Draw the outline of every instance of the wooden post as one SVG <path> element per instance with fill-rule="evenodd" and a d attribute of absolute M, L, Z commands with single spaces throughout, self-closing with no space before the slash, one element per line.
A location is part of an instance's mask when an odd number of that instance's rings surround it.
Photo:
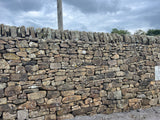
<path fill-rule="evenodd" d="M 58 23 L 58 28 L 59 30 L 63 30 L 63 18 L 62 5 L 62 0 L 57 0 L 57 9 Z"/>

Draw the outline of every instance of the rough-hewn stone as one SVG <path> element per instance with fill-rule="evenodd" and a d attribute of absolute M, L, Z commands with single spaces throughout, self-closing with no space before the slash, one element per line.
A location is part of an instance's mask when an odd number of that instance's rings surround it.
<path fill-rule="evenodd" d="M 0 59 L 0 69 L 10 69 L 10 67 L 7 61 L 3 59 Z"/>
<path fill-rule="evenodd" d="M 5 91 L 5 96 L 9 96 L 9 97 L 20 94 L 21 92 L 21 86 L 10 86 L 6 88 Z"/>
<path fill-rule="evenodd" d="M 44 98 L 46 95 L 46 91 L 39 91 L 39 92 L 28 94 L 28 99 L 31 100 L 36 100 L 42 98 Z"/>
<path fill-rule="evenodd" d="M 159 42 L 160 37 L 136 36 L 138 35 L 124 36 L 116 34 L 96 33 L 92 33 L 73 31 L 59 31 L 46 28 L 37 28 L 36 32 L 33 28 L 27 28 L 25 31 L 25 27 L 12 27 L 4 25 L 0 25 L 0 104 L 0 119 L 8 118 L 15 119 L 30 119 L 34 120 L 65 119 L 78 115 L 92 115 L 98 113 L 109 114 L 115 112 L 127 111 L 141 108 L 145 108 L 153 106 L 157 106 L 160 104 L 159 81 L 155 81 L 155 66 L 159 66 L 160 52 Z"/>

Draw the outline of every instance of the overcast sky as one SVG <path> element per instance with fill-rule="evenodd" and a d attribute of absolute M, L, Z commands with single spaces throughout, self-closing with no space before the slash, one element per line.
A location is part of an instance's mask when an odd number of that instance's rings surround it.
<path fill-rule="evenodd" d="M 128 30 L 133 33 L 136 30 L 140 29 L 144 30 L 151 29 L 156 29 L 154 28 L 160 29 L 160 0 L 63 0 L 63 7 L 64 25 L 64 29 L 73 30 L 83 31 L 102 32 L 110 32 L 113 28 L 124 29 Z M 49 27 L 57 30 L 57 0 L 0 0 L 0 24 L 4 24 L 17 26 L 21 26 L 23 25 L 27 27 L 32 26 L 36 28 L 39 27 Z"/>

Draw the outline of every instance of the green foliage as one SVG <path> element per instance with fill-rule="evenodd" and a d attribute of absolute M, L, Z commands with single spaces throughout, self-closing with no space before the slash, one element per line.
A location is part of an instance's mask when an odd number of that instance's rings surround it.
<path fill-rule="evenodd" d="M 160 35 L 160 29 L 150 29 L 147 31 L 147 35 L 152 36 Z"/>
<path fill-rule="evenodd" d="M 130 34 L 130 32 L 126 30 L 119 30 L 116 28 L 112 29 L 112 32 L 110 33 L 116 33 L 122 35 L 126 34 Z"/>

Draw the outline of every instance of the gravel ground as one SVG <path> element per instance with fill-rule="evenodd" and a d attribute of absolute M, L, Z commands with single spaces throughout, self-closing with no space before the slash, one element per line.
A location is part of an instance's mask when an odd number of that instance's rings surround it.
<path fill-rule="evenodd" d="M 154 107 L 152 108 L 151 108 L 143 110 L 142 109 L 134 111 L 122 113 L 115 113 L 108 115 L 100 114 L 93 116 L 80 116 L 76 117 L 73 119 L 68 119 L 71 120 L 160 120 L 160 107 Z"/>

